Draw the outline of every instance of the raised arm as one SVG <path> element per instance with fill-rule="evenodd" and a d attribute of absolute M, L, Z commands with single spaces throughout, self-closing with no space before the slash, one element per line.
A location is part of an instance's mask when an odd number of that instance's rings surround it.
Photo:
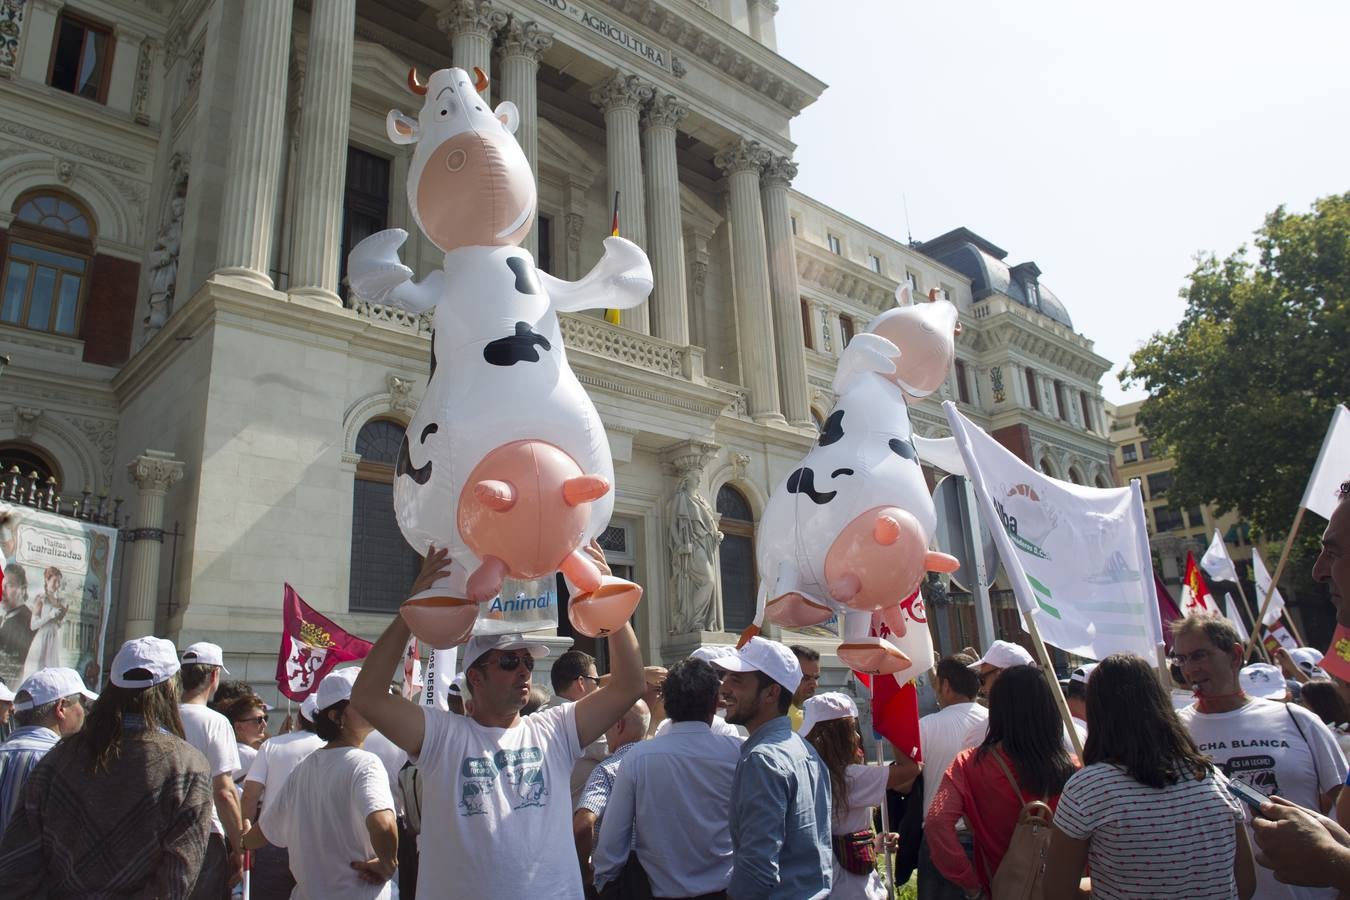
<path fill-rule="evenodd" d="M 579 745 L 585 747 L 594 742 L 622 717 L 643 695 L 647 688 L 646 676 L 636 636 L 630 624 L 626 622 L 623 627 L 610 634 L 608 644 L 611 665 L 609 676 L 604 686 L 584 697 L 574 705 Z M 603 552 L 595 540 L 584 550 L 595 562 L 605 576 L 611 574 Z"/>
<path fill-rule="evenodd" d="M 576 282 L 563 281 L 540 270 L 538 274 L 546 289 L 554 309 L 560 312 L 568 312 L 599 308 L 624 309 L 635 307 L 645 301 L 652 290 L 654 282 L 650 263 L 644 251 L 632 242 L 620 237 L 609 237 L 604 240 L 604 255 L 592 270 Z"/>
<path fill-rule="evenodd" d="M 371 303 L 394 306 L 417 314 L 432 308 L 440 300 L 444 274 L 439 270 L 433 272 L 419 284 L 412 280 L 413 271 L 399 259 L 398 251 L 409 235 L 405 230 L 396 228 L 377 232 L 360 241 L 349 255 L 347 276 L 352 292 L 359 298 Z"/>
<path fill-rule="evenodd" d="M 390 694 L 388 687 L 400 665 L 410 636 L 409 628 L 400 615 L 396 614 L 366 658 L 353 688 L 351 701 L 359 712 L 379 731 L 411 756 L 420 755 L 425 731 L 424 715 L 420 707 L 401 696 Z M 411 589 L 409 596 L 413 596 L 428 588 L 450 569 L 451 561 L 446 550 L 432 547 L 425 559 L 418 577 Z"/>

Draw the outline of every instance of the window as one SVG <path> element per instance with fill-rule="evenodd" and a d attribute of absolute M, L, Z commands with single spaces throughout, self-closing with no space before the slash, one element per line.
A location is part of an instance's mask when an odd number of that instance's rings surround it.
<path fill-rule="evenodd" d="M 0 321 L 29 329 L 73 336 L 78 335 L 82 317 L 82 304 L 93 253 L 93 230 L 90 216 L 63 195 L 41 193 L 20 199 L 11 228 L 9 250 L 0 284 Z"/>
<path fill-rule="evenodd" d="M 1143 440 L 1140 445 L 1140 457 L 1145 460 L 1153 458 L 1153 454 L 1151 450 L 1151 440 Z"/>
<path fill-rule="evenodd" d="M 1190 528 L 1200 528 L 1204 526 L 1204 522 L 1203 513 L 1200 507 L 1191 507 L 1187 512 L 1188 523 Z"/>
<path fill-rule="evenodd" d="M 1121 452 L 1121 458 L 1123 463 L 1132 463 L 1136 462 L 1138 457 L 1137 452 L 1137 446 L 1133 443 L 1122 445 Z"/>
<path fill-rule="evenodd" d="M 552 266 L 552 216 L 541 214 L 537 218 L 536 230 L 537 244 L 537 256 L 536 263 L 539 270 L 550 274 L 554 274 Z"/>
<path fill-rule="evenodd" d="M 64 11 L 58 19 L 52 57 L 49 69 L 48 85 L 102 104 L 106 100 L 114 42 L 109 28 L 95 24 Z"/>
<path fill-rule="evenodd" d="M 874 272 L 880 274 L 882 271 L 882 266 L 880 258 L 873 254 L 868 254 L 868 267 Z"/>
<path fill-rule="evenodd" d="M 1067 416 L 1068 408 L 1065 397 L 1065 386 L 1061 381 L 1055 380 L 1053 383 L 1058 418 L 1067 421 Z"/>
<path fill-rule="evenodd" d="M 355 449 L 360 456 L 354 486 L 349 603 L 350 612 L 395 612 L 405 598 L 407 589 L 420 571 L 421 561 L 418 555 L 406 542 L 398 526 L 392 503 L 394 468 L 404 436 L 404 426 L 397 422 L 376 418 L 359 431 Z"/>
<path fill-rule="evenodd" d="M 1147 483 L 1150 500 L 1158 499 L 1166 495 L 1172 484 L 1172 477 L 1170 472 L 1158 472 L 1147 475 Z"/>
<path fill-rule="evenodd" d="M 955 378 L 958 398 L 961 403 L 970 403 L 970 396 L 968 387 L 966 366 L 963 360 L 957 359 L 955 362 Z"/>
<path fill-rule="evenodd" d="M 905 279 L 910 286 L 911 292 L 917 299 L 919 288 L 919 280 L 917 275 L 915 272 L 907 270 L 905 274 Z"/>
<path fill-rule="evenodd" d="M 841 241 L 836 235 L 828 234 L 827 237 L 829 249 L 832 252 L 836 254 L 841 254 Z"/>
<path fill-rule="evenodd" d="M 347 152 L 347 168 L 343 202 L 342 245 L 339 261 L 339 280 L 342 297 L 347 298 L 348 288 L 345 281 L 345 271 L 349 252 L 360 240 L 388 227 L 388 214 L 390 194 L 390 162 L 387 158 L 350 146 Z"/>
<path fill-rule="evenodd" d="M 757 577 L 755 568 L 753 516 L 748 501 L 737 489 L 728 485 L 721 488 L 717 494 L 716 508 L 720 517 L 719 528 L 724 536 L 719 549 L 724 630 L 738 633 L 751 623 L 756 611 Z"/>
<path fill-rule="evenodd" d="M 841 345 L 846 348 L 853 338 L 855 326 L 851 317 L 847 316 L 840 316 Z"/>
<path fill-rule="evenodd" d="M 804 347 L 808 349 L 814 349 L 814 344 L 811 323 L 811 314 L 810 305 L 805 298 L 800 300 Z"/>
<path fill-rule="evenodd" d="M 35 446 L 21 443 L 7 443 L 0 446 L 0 496 L 23 504 L 31 489 L 45 490 L 52 478 L 60 490 L 64 489 L 59 468 L 45 453 Z M 11 497 L 11 490 L 20 492 Z M 36 472 L 36 479 L 30 477 Z"/>
<path fill-rule="evenodd" d="M 796 215 L 790 216 L 791 232 L 794 236 L 798 234 L 798 221 Z"/>
<path fill-rule="evenodd" d="M 1031 409 L 1040 411 L 1041 407 L 1036 375 L 1032 369 L 1025 368 L 1026 384 Z"/>
<path fill-rule="evenodd" d="M 1079 396 L 1082 415 L 1085 429 L 1092 431 L 1094 430 L 1094 422 L 1091 413 L 1091 407 L 1087 393 L 1080 393 Z"/>
<path fill-rule="evenodd" d="M 1156 533 L 1161 533 L 1181 529 L 1185 526 L 1180 511 L 1160 506 L 1153 509 Z"/>

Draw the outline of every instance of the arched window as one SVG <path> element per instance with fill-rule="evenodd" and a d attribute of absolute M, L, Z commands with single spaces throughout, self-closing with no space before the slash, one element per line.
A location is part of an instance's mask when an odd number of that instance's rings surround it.
<path fill-rule="evenodd" d="M 729 485 L 720 488 L 715 505 L 720 517 L 719 528 L 725 536 L 719 548 L 724 629 L 731 632 L 740 632 L 753 621 L 756 607 L 757 579 L 754 550 L 754 523 L 750 504 L 741 492 Z"/>
<path fill-rule="evenodd" d="M 1075 465 L 1069 469 L 1069 480 L 1073 483 L 1079 485 L 1085 485 L 1086 481 L 1081 472 Z"/>
<path fill-rule="evenodd" d="M 1040 461 L 1038 467 L 1042 473 L 1053 478 L 1058 478 L 1058 473 L 1048 456 L 1043 456 Z"/>
<path fill-rule="evenodd" d="M 0 501 L 26 502 L 35 484 L 45 490 L 51 479 L 55 479 L 59 491 L 64 488 L 59 467 L 48 455 L 34 445 L 23 443 L 0 443 Z M 38 475 L 35 483 L 32 477 L 33 473 Z"/>
<path fill-rule="evenodd" d="M 1096 476 L 1095 485 L 1098 488 L 1104 489 L 1110 487 L 1110 486 L 1105 477 L 1100 474 Z"/>
<path fill-rule="evenodd" d="M 392 503 L 394 468 L 404 436 L 404 425 L 394 421 L 377 418 L 363 426 L 358 435 L 355 450 L 362 457 L 357 467 L 353 504 L 349 610 L 355 612 L 387 612 L 397 610 L 420 569 L 421 559 L 406 542 L 398 526 Z"/>
<path fill-rule="evenodd" d="M 79 333 L 93 252 L 94 231 L 91 217 L 73 201 L 60 194 L 45 192 L 22 197 L 16 206 L 0 290 L 0 321 L 34 330 L 74 336 Z"/>

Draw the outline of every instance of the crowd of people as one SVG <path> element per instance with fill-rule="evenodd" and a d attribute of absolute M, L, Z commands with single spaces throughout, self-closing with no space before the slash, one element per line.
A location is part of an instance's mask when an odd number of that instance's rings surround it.
<path fill-rule="evenodd" d="M 939 709 L 919 720 L 919 745 L 884 765 L 864 763 L 857 705 L 844 691 L 817 692 L 820 654 L 756 635 L 739 647 L 702 647 L 668 669 L 644 665 L 631 625 L 608 635 L 609 673 L 600 675 L 594 658 L 573 649 L 552 662 L 550 700 L 535 700 L 534 670 L 550 649 L 525 634 L 477 635 L 465 645 L 448 709 L 416 705 L 392 687 L 410 635 L 396 616 L 363 661 L 328 673 L 280 735 L 266 736 L 268 706 L 245 682 L 229 682 L 220 646 L 200 641 L 180 651 L 164 638 L 138 637 L 121 646 L 98 695 L 69 667 L 38 668 L 8 698 L 13 731 L 0 747 L 0 897 L 229 897 L 247 871 L 251 897 L 463 897 L 547 895 L 562 898 L 883 898 L 889 894 L 877 859 L 898 850 L 900 879 L 916 869 L 920 898 L 1329 898 L 1350 889 L 1350 833 L 1346 833 L 1345 685 L 1328 677 L 1310 652 L 1276 655 L 1278 665 L 1246 664 L 1246 647 L 1227 619 L 1202 614 L 1173 622 L 1172 692 L 1146 660 L 1121 653 L 1071 670 L 1059 687 L 1022 647 L 1006 642 L 936 660 L 931 678 Z M 1339 620 L 1350 625 L 1350 503 L 1342 499 L 1326 532 L 1313 576 L 1329 583 Z M 433 550 L 412 589 L 413 595 L 446 573 L 447 554 Z M 888 795 L 897 800 L 898 836 L 876 816 Z"/>

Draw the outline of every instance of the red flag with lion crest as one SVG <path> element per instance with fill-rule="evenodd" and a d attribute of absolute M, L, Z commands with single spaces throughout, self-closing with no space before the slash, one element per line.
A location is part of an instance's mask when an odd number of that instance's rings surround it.
<path fill-rule="evenodd" d="M 373 647 L 373 643 L 351 635 L 308 606 L 290 585 L 286 583 L 283 604 L 283 632 L 277 665 L 276 678 L 280 692 L 295 702 L 302 701 L 317 688 L 320 681 L 339 663 L 363 659 Z"/>

